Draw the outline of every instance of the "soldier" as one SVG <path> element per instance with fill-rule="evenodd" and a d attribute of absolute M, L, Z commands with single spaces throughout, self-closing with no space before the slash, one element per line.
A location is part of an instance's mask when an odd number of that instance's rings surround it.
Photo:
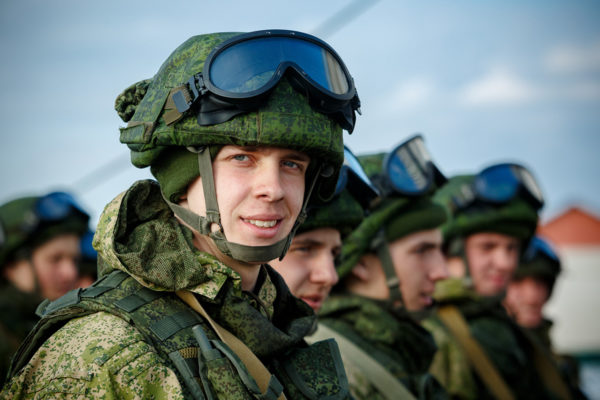
<path fill-rule="evenodd" d="M 435 350 L 433 339 L 408 312 L 420 312 L 430 306 L 435 282 L 448 276 L 441 251 L 442 237 L 438 227 L 446 220 L 444 209 L 431 201 L 430 195 L 445 179 L 432 162 L 420 134 L 401 144 L 388 154 L 359 157 L 368 175 L 382 194 L 382 201 L 373 207 L 360 225 L 344 240 L 339 269 L 340 281 L 320 311 L 316 338 L 334 337 L 340 346 L 352 393 L 357 399 L 440 398 L 446 398 L 445 392 L 427 371 Z"/>
<path fill-rule="evenodd" d="M 316 203 L 310 207 L 306 221 L 299 228 L 284 259 L 272 261 L 271 265 L 281 274 L 293 295 L 301 299 L 318 312 L 333 286 L 338 282 L 336 267 L 336 261 L 339 257 L 343 239 L 362 222 L 366 207 L 377 199 L 379 192 L 370 182 L 358 160 L 346 146 L 344 152 L 344 161 L 333 199 L 328 201 Z"/>
<path fill-rule="evenodd" d="M 436 200 L 445 206 L 452 217 L 443 228 L 449 267 L 454 277 L 437 284 L 435 297 L 438 303 L 435 315 L 423 323 L 433 333 L 438 349 L 431 370 L 452 397 L 468 399 L 497 398 L 551 398 L 569 396 L 557 382 L 550 385 L 542 370 L 559 382 L 556 369 L 544 360 L 524 334 L 508 317 L 501 305 L 506 288 L 518 264 L 520 248 L 530 240 L 536 228 L 538 217 L 537 212 L 543 205 L 542 194 L 534 178 L 528 170 L 518 164 L 497 164 L 482 170 L 479 174 L 453 177 L 446 186 L 436 193 Z"/>
<path fill-rule="evenodd" d="M 335 51 L 320 39 L 298 32 L 271 30 L 244 34 L 224 33 L 193 36 L 175 50 L 152 79 L 131 86 L 117 99 L 116 108 L 129 125 L 121 130 L 121 140 L 130 147 L 133 165 L 150 168 L 157 181 L 139 181 L 107 205 L 100 219 L 93 243 L 98 252 L 99 278 L 90 288 L 75 291 L 46 306 L 36 335 L 32 335 L 12 364 L 13 378 L 5 387 L 7 397 L 54 397 L 73 393 L 86 398 L 253 399 L 348 397 L 343 367 L 334 341 L 324 341 L 308 346 L 302 339 L 314 325 L 315 315 L 308 305 L 292 296 L 280 276 L 266 262 L 285 255 L 297 226 L 302 222 L 310 195 L 326 198 L 332 194 L 343 159 L 342 128 L 352 131 L 359 102 L 351 76 Z"/>
<path fill-rule="evenodd" d="M 573 393 L 577 393 L 577 397 L 584 397 L 579 388 L 579 370 L 577 360 L 569 355 L 556 353 L 552 344 L 550 333 L 553 323 L 550 319 L 544 316 L 543 308 L 552 295 L 556 281 L 562 270 L 561 261 L 549 242 L 540 236 L 536 236 L 532 239 L 524 253 L 507 289 L 504 305 L 508 312 L 523 329 L 527 331 L 532 340 L 537 340 L 555 360 L 564 379 L 570 386 Z"/>
<path fill-rule="evenodd" d="M 28 333 L 39 319 L 34 312 L 43 298 L 56 299 L 75 287 L 77 276 L 77 264 L 80 257 L 79 244 L 80 238 L 87 229 L 89 217 L 74 200 L 71 195 L 63 192 L 54 192 L 41 196 L 26 197 L 13 200 L 0 206 L 0 264 L 2 273 L 0 279 L 0 382 L 4 382 L 8 369 L 10 358 Z"/>

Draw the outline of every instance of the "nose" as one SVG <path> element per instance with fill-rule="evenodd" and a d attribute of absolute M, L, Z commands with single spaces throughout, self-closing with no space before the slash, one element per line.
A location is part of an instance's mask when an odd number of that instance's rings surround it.
<path fill-rule="evenodd" d="M 310 278 L 313 283 L 317 283 L 328 286 L 333 286 L 337 283 L 339 278 L 335 266 L 335 257 L 331 254 L 326 254 L 329 252 L 323 252 L 322 256 L 316 259 L 311 268 L 311 274 Z"/>
<path fill-rule="evenodd" d="M 69 257 L 70 258 L 65 258 L 60 262 L 59 267 L 57 273 L 57 277 L 60 282 L 74 282 L 77 278 L 78 274 L 78 270 L 76 260 Z"/>
<path fill-rule="evenodd" d="M 267 160 L 262 162 L 260 168 L 258 168 L 254 176 L 254 192 L 255 196 L 270 202 L 274 202 L 282 199 L 285 194 L 282 178 L 281 171 L 278 163 L 272 160 Z"/>
<path fill-rule="evenodd" d="M 432 258 L 429 270 L 429 277 L 431 281 L 436 282 L 440 280 L 447 279 L 449 276 L 449 272 L 447 264 L 446 259 L 440 250 L 437 250 L 435 256 Z"/>

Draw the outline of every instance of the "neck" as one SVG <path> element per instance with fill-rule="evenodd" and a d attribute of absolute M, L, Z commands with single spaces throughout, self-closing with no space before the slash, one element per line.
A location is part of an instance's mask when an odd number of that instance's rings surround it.
<path fill-rule="evenodd" d="M 448 273 L 450 277 L 455 278 L 464 278 L 466 275 L 466 270 L 464 262 L 461 257 L 452 257 L 447 260 Z"/>
<path fill-rule="evenodd" d="M 197 249 L 215 256 L 220 261 L 240 275 L 242 290 L 247 291 L 253 291 L 260 271 L 261 263 L 248 263 L 236 260 L 222 253 L 211 239 L 205 236 L 194 232 L 194 244 Z"/>

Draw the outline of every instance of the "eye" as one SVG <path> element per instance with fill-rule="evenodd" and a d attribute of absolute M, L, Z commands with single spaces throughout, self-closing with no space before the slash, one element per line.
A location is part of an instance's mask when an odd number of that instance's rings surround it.
<path fill-rule="evenodd" d="M 242 154 L 239 154 L 235 155 L 231 158 L 237 161 L 243 162 L 244 161 L 248 161 L 249 159 L 248 155 Z"/>
<path fill-rule="evenodd" d="M 302 166 L 298 163 L 293 161 L 285 160 L 281 162 L 285 167 L 302 170 Z"/>

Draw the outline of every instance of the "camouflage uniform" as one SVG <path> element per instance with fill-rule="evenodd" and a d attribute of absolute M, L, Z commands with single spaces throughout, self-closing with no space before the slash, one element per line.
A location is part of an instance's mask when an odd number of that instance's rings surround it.
<path fill-rule="evenodd" d="M 310 308 L 301 301 L 291 296 L 281 278 L 267 265 L 262 266 L 261 281 L 252 293 L 242 291 L 240 276 L 210 255 L 196 250 L 192 244 L 192 233 L 177 222 L 162 199 L 158 186 L 150 181 L 140 181 L 106 207 L 98 226 L 95 242 L 98 251 L 102 277 L 117 269 L 131 276 L 118 287 L 128 293 L 142 286 L 172 298 L 174 290 L 187 289 L 195 293 L 215 321 L 242 339 L 263 362 L 285 387 L 288 398 L 311 398 L 303 393 L 312 391 L 316 398 L 327 395 L 344 396 L 343 369 L 336 371 L 335 358 L 321 352 L 312 352 L 302 340 L 314 324 L 315 317 Z M 20 372 L 5 388 L 5 398 L 57 397 L 71 395 L 76 398 L 157 398 L 180 399 L 191 397 L 180 373 L 169 358 L 156 349 L 156 345 L 142 333 L 143 329 L 128 322 L 128 318 L 101 311 L 70 320 L 44 343 Z M 210 387 L 203 390 L 213 391 L 214 398 L 254 398 L 235 371 L 234 365 L 221 358 L 223 374 L 209 370 Z M 324 363 L 315 370 L 315 364 L 304 365 L 297 376 L 285 373 L 295 367 L 285 361 L 302 349 L 308 349 L 312 360 Z M 205 321 L 198 321 L 210 339 L 216 339 L 216 335 Z M 155 311 L 157 320 L 161 314 L 161 301 L 150 305 Z M 306 386 L 298 388 L 298 376 L 306 379 Z M 77 307 L 68 311 L 77 316 Z M 86 298 L 84 290 L 78 297 Z"/>
<path fill-rule="evenodd" d="M 532 350 L 530 343 L 515 323 L 509 318 L 501 304 L 501 297 L 486 298 L 479 296 L 461 279 L 452 278 L 436 284 L 436 298 L 439 307 L 450 305 L 456 306 L 467 322 L 474 338 L 482 347 L 507 384 L 518 398 L 550 398 L 535 371 L 531 356 Z M 461 346 L 440 319 L 433 315 L 422 323 L 433 334 L 438 350 L 433 360 L 430 371 L 446 389 L 453 398 L 472 399 L 494 398 L 487 388 L 471 370 L 471 364 Z"/>
<path fill-rule="evenodd" d="M 342 334 L 359 346 L 401 382 L 419 399 L 447 399 L 446 393 L 440 385 L 428 372 L 429 365 L 436 351 L 436 346 L 430 334 L 424 329 L 403 309 L 391 309 L 387 303 L 349 294 L 339 294 L 330 296 L 319 313 L 319 322 Z M 388 398 L 378 391 L 351 361 L 344 358 L 344 364 L 353 396 L 358 399 L 383 399 Z"/>
<path fill-rule="evenodd" d="M 371 247 L 374 240 L 382 231 L 388 243 L 411 233 L 436 228 L 446 219 L 442 208 L 431 202 L 430 196 L 419 196 L 414 198 L 387 196 L 370 211 L 363 221 L 344 241 L 338 270 L 341 280 L 323 306 L 319 314 L 319 322 L 345 337 L 369 355 L 395 378 L 414 396 L 420 399 L 447 399 L 444 389 L 428 371 L 429 366 L 436 350 L 435 344 L 429 332 L 422 328 L 414 317 L 401 306 L 393 304 L 391 300 L 384 301 L 372 299 L 354 294 L 345 289 L 342 278 L 346 276 L 357 263 L 363 254 L 376 251 Z M 342 347 L 342 356 L 348 377 L 351 393 L 356 399 L 386 399 L 401 395 L 397 393 L 381 392 L 352 359 L 346 357 Z M 365 171 L 374 182 L 378 181 L 384 153 L 359 157 Z"/>
<path fill-rule="evenodd" d="M 437 312 L 422 323 L 432 333 L 438 348 L 430 370 L 443 385 L 453 398 L 470 399 L 495 398 L 491 390 L 478 375 L 464 348 L 440 317 L 440 311 L 455 307 L 468 326 L 471 337 L 481 348 L 515 398 L 537 398 L 542 399 L 557 398 L 547 388 L 534 362 L 534 348 L 527 336 L 507 314 L 501 303 L 503 295 L 483 297 L 476 293 L 468 276 L 464 278 L 453 278 L 437 283 L 435 297 L 438 303 Z M 533 236 L 537 223 L 537 210 L 522 198 L 516 197 L 504 204 L 492 206 L 476 202 L 466 210 L 453 207 L 454 196 L 464 191 L 464 187 L 473 181 L 473 175 L 453 177 L 446 186 L 436 193 L 436 200 L 448 208 L 451 218 L 442 228 L 449 256 L 462 257 L 468 274 L 468 264 L 464 252 L 464 241 L 469 235 L 479 232 L 494 232 L 517 238 L 525 243 Z"/>

